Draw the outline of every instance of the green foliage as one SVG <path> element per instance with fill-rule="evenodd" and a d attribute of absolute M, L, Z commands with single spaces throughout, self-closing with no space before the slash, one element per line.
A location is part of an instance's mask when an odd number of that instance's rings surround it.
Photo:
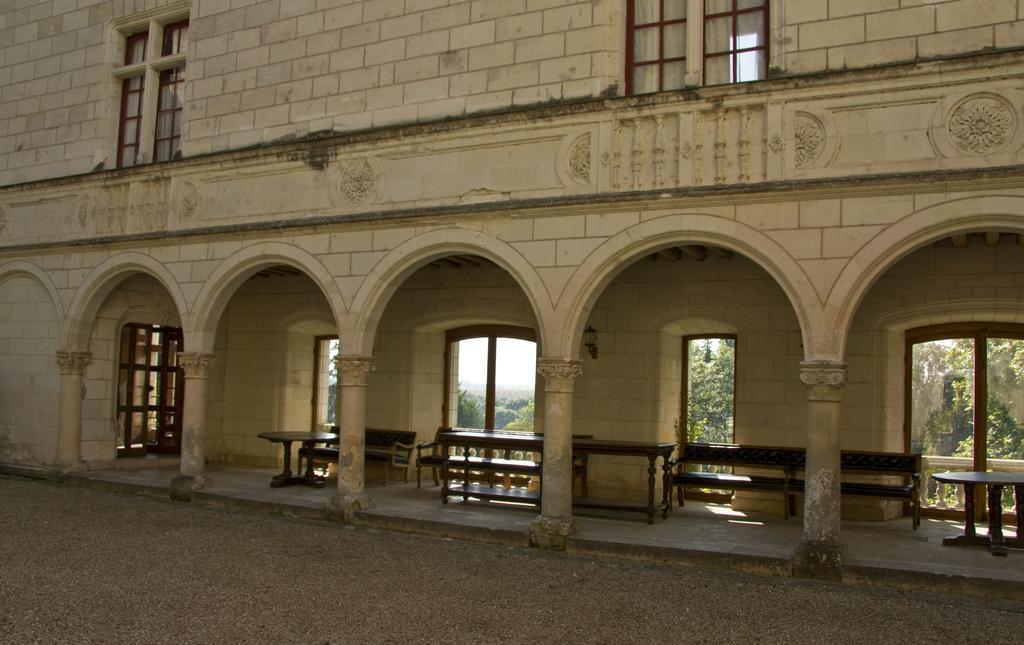
<path fill-rule="evenodd" d="M 504 429 L 509 431 L 528 432 L 532 432 L 534 428 L 534 402 L 531 398 L 527 403 L 517 410 L 516 418 L 505 426 Z"/>
<path fill-rule="evenodd" d="M 484 398 L 477 394 L 472 393 L 460 388 L 458 394 L 458 408 L 456 426 L 466 428 L 483 428 L 485 421 L 485 402 Z"/>
<path fill-rule="evenodd" d="M 688 389 L 688 401 L 685 431 L 686 440 L 690 442 L 727 443 L 733 441 L 735 364 L 735 342 L 730 339 L 703 339 L 690 341 L 688 351 L 689 368 Z"/>

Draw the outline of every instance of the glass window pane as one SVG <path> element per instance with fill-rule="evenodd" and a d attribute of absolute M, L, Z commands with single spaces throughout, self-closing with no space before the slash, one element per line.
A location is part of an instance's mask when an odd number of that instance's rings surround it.
<path fill-rule="evenodd" d="M 765 70 L 765 58 L 763 49 L 754 51 L 741 53 L 736 56 L 737 64 L 736 75 L 737 75 L 736 82 L 743 82 L 764 79 L 766 75 Z"/>
<path fill-rule="evenodd" d="M 766 6 L 766 0 L 738 0 L 737 5 L 737 9 L 741 9 L 740 10 Z"/>
<path fill-rule="evenodd" d="M 156 142 L 155 159 L 158 162 L 170 160 L 170 140 L 162 140 Z"/>
<path fill-rule="evenodd" d="M 731 17 L 724 17 L 705 21 L 705 41 L 704 45 L 706 53 L 715 53 L 728 51 L 732 49 L 732 21 Z"/>
<path fill-rule="evenodd" d="M 731 69 L 729 56 L 719 56 L 711 58 L 707 58 L 705 62 L 705 73 L 704 84 L 709 85 L 722 84 L 731 82 Z"/>
<path fill-rule="evenodd" d="M 126 96 L 125 103 L 125 117 L 128 118 L 136 117 L 140 115 L 141 100 L 141 93 L 135 92 L 131 92 Z"/>
<path fill-rule="evenodd" d="M 735 346 L 735 340 L 728 338 L 689 339 L 687 346 L 686 436 L 685 441 L 707 443 L 732 443 L 734 435 Z"/>
<path fill-rule="evenodd" d="M 638 62 L 653 61 L 659 59 L 659 32 L 657 28 L 640 29 L 635 32 L 634 45 L 634 61 Z"/>
<path fill-rule="evenodd" d="M 661 0 L 635 0 L 634 5 L 634 24 L 644 24 L 658 21 L 660 10 L 659 6 Z"/>
<path fill-rule="evenodd" d="M 509 338 L 497 338 L 496 351 L 495 400 L 495 430 L 532 432 L 534 425 L 534 404 L 536 373 L 536 344 L 531 341 Z"/>
<path fill-rule="evenodd" d="M 163 112 L 158 115 L 157 122 L 157 128 L 156 137 L 159 139 L 165 139 L 172 136 L 173 118 L 171 112 Z"/>
<path fill-rule="evenodd" d="M 706 0 L 705 5 L 705 15 L 715 14 L 725 12 L 732 11 L 733 7 L 732 4 L 732 0 Z"/>
<path fill-rule="evenodd" d="M 753 12 L 755 13 L 741 14 L 737 17 L 737 23 L 736 48 L 741 49 L 757 47 L 765 45 L 764 24 L 764 17 L 762 12 Z"/>
<path fill-rule="evenodd" d="M 659 88 L 658 85 L 658 67 L 655 65 L 648 65 L 634 68 L 633 79 L 633 93 L 637 94 L 657 92 Z"/>
<path fill-rule="evenodd" d="M 664 83 L 662 89 L 666 90 L 681 89 L 684 85 L 684 80 L 686 69 L 684 61 L 664 64 Z"/>
<path fill-rule="evenodd" d="M 664 5 L 664 10 L 665 14 L 664 21 L 684 19 L 687 17 L 687 10 L 688 0 L 665 0 Z"/>
<path fill-rule="evenodd" d="M 686 36 L 686 23 L 680 23 L 666 26 L 664 34 L 664 58 L 667 59 L 685 57 L 687 45 Z"/>
<path fill-rule="evenodd" d="M 485 429 L 488 346 L 489 342 L 487 338 L 474 338 L 456 342 L 452 349 L 455 372 L 452 376 L 452 381 L 457 384 L 457 404 L 454 408 L 455 425 L 462 428 Z"/>
<path fill-rule="evenodd" d="M 135 412 L 131 414 L 131 425 L 130 434 L 131 438 L 129 447 L 138 449 L 145 446 L 147 429 L 145 425 L 146 421 L 144 413 Z"/>
<path fill-rule="evenodd" d="M 992 459 L 1024 460 L 1024 340 L 1001 338 L 989 338 L 986 345 L 987 359 L 987 458 Z M 990 464 L 993 471 L 1001 469 Z"/>
<path fill-rule="evenodd" d="M 911 451 L 928 456 L 969 457 L 973 454 L 974 362 L 974 339 L 949 339 L 913 344 L 912 352 Z"/>

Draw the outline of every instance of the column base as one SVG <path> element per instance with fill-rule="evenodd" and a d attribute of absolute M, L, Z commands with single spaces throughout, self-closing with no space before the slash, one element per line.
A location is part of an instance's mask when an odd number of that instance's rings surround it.
<path fill-rule="evenodd" d="M 846 555 L 846 546 L 842 543 L 826 541 L 802 541 L 795 550 L 792 562 L 792 573 L 794 577 L 838 582 L 842 580 L 843 561 Z"/>
<path fill-rule="evenodd" d="M 210 480 L 201 476 L 190 476 L 180 475 L 173 478 L 170 485 L 170 497 L 175 500 L 189 502 L 193 501 L 194 493 L 209 484 Z"/>
<path fill-rule="evenodd" d="M 531 523 L 529 534 L 529 542 L 532 547 L 544 550 L 564 550 L 569 536 L 576 531 L 576 522 L 571 518 L 548 518 L 541 515 Z"/>
<path fill-rule="evenodd" d="M 328 503 L 329 518 L 341 521 L 345 523 L 354 523 L 356 513 L 373 507 L 373 502 L 371 498 L 365 495 L 345 495 L 339 493 L 332 497 Z"/>

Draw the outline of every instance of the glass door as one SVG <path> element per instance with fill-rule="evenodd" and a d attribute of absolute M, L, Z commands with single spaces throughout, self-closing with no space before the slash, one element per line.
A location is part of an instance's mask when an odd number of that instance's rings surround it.
<path fill-rule="evenodd" d="M 122 330 L 120 348 L 117 395 L 117 456 L 136 456 L 148 453 L 180 454 L 183 378 L 182 370 L 177 366 L 177 353 L 181 350 L 182 334 L 180 329 L 155 325 L 127 324 Z"/>

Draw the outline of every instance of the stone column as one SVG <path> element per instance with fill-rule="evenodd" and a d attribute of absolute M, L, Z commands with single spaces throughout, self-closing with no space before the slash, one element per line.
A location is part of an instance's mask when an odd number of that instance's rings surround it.
<path fill-rule="evenodd" d="M 180 474 L 171 481 L 171 497 L 183 501 L 191 501 L 194 492 L 208 483 L 205 474 L 205 441 L 208 376 L 215 356 L 211 353 L 181 352 L 177 355 L 178 363 L 184 373 L 184 400 L 183 404 L 180 466 Z"/>
<path fill-rule="evenodd" d="M 804 504 L 804 535 L 794 554 L 793 572 L 796 576 L 837 580 L 841 579 L 845 547 L 840 541 L 840 404 L 847 366 L 843 362 L 822 360 L 801 363 L 800 377 L 806 387 L 807 409 L 807 435 Z"/>
<path fill-rule="evenodd" d="M 330 502 L 330 508 L 342 521 L 351 522 L 356 512 L 371 506 L 371 500 L 364 494 L 365 478 L 365 430 L 366 388 L 368 375 L 375 367 L 375 358 L 368 356 L 339 356 L 335 359 L 338 372 L 338 392 L 336 420 L 339 427 L 339 459 L 337 467 L 338 483 L 337 493 Z"/>
<path fill-rule="evenodd" d="M 84 372 L 92 357 L 91 353 L 86 351 L 57 350 L 56 357 L 61 373 L 60 386 L 59 413 L 56 465 L 59 470 L 64 471 L 75 470 L 81 466 L 81 417 L 83 394 L 83 382 Z"/>
<path fill-rule="evenodd" d="M 573 480 L 572 441 L 573 391 L 574 381 L 582 372 L 582 361 L 553 358 L 540 358 L 537 362 L 537 369 L 544 378 L 544 435 L 541 515 L 532 523 L 530 531 L 530 544 L 536 547 L 547 549 L 564 549 L 566 538 L 575 530 L 572 515 L 572 486 Z"/>

